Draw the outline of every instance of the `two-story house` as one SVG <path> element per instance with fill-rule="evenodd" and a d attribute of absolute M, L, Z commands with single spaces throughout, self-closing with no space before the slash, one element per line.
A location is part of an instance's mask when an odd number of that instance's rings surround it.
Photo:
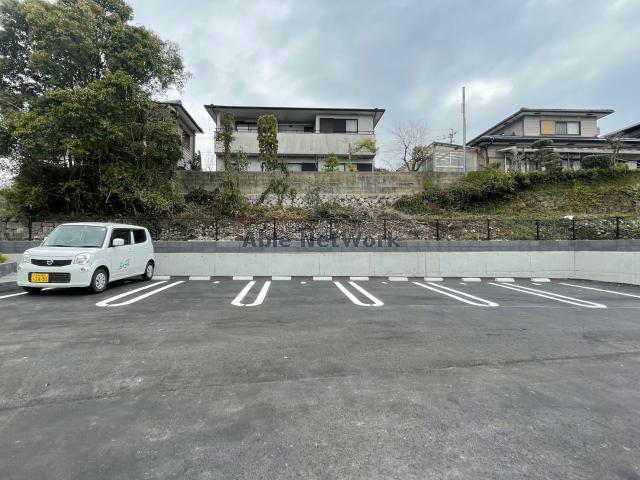
<path fill-rule="evenodd" d="M 370 147 L 375 144 L 375 128 L 384 113 L 385 109 L 309 108 L 238 106 L 205 105 L 206 109 L 213 119 L 219 132 L 223 113 L 231 113 L 234 119 L 234 140 L 231 147 L 232 152 L 242 151 L 248 157 L 248 171 L 263 171 L 265 166 L 258 159 L 259 152 L 257 136 L 257 127 L 258 117 L 262 115 L 275 115 L 278 123 L 278 155 L 290 171 L 321 171 L 328 156 L 333 154 L 339 156 L 339 165 L 336 169 L 344 171 L 347 164 L 352 163 L 358 171 L 373 171 L 375 148 L 362 148 L 363 142 Z M 220 171 L 225 169 L 223 157 L 223 144 L 219 141 L 215 141 L 216 170 Z"/>
<path fill-rule="evenodd" d="M 522 108 L 471 140 L 467 145 L 476 149 L 478 166 L 482 168 L 494 163 L 499 163 L 507 170 L 512 170 L 512 152 L 519 151 L 526 157 L 520 166 L 521 170 L 529 171 L 536 168 L 531 160 L 534 152 L 533 143 L 542 139 L 553 140 L 552 148 L 561 155 L 563 168 L 580 168 L 581 159 L 588 155 L 607 154 L 613 152 L 607 138 L 599 136 L 598 120 L 614 112 L 609 109 L 540 109 Z M 637 168 L 640 157 L 640 140 L 626 139 L 618 156 L 619 161 L 627 163 L 630 168 Z"/>
<path fill-rule="evenodd" d="M 195 154 L 195 142 L 196 134 L 200 134 L 204 133 L 200 126 L 196 122 L 179 100 L 171 100 L 173 101 L 159 102 L 159 103 L 168 107 L 173 115 L 176 119 L 178 124 L 182 131 L 182 155 L 178 162 L 177 169 L 183 169 L 190 170 L 193 158 Z"/>

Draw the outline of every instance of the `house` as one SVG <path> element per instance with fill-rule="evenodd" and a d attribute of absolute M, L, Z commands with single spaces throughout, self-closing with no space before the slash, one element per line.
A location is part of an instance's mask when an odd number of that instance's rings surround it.
<path fill-rule="evenodd" d="M 204 133 L 200 126 L 196 122 L 179 100 L 175 100 L 164 102 L 157 102 L 168 107 L 176 119 L 182 131 L 182 156 L 178 163 L 177 168 L 183 170 L 190 170 L 193 158 L 196 152 L 195 147 L 195 138 L 198 133 Z"/>
<path fill-rule="evenodd" d="M 619 130 L 610 133 L 605 136 L 610 137 L 616 136 L 624 138 L 640 138 L 640 122 L 635 124 L 631 125 Z"/>
<path fill-rule="evenodd" d="M 520 170 L 527 171 L 536 169 L 532 159 L 534 151 L 533 143 L 539 140 L 553 140 L 552 148 L 561 155 L 563 168 L 575 169 L 580 167 L 581 159 L 588 155 L 611 154 L 612 150 L 607 138 L 599 135 L 598 120 L 612 113 L 611 109 L 542 109 L 522 108 L 471 140 L 467 145 L 476 149 L 479 169 L 498 162 L 506 170 L 517 168 L 512 163 L 512 153 L 521 151 L 524 155 L 524 160 L 519 166 Z M 636 169 L 640 160 L 640 139 L 626 139 L 618 155 L 618 161 L 626 163 L 631 169 Z"/>
<path fill-rule="evenodd" d="M 233 115 L 234 123 L 234 140 L 231 146 L 232 153 L 241 151 L 248 157 L 248 171 L 262 171 L 265 167 L 258 159 L 257 121 L 261 115 L 274 115 L 278 123 L 278 156 L 286 164 L 289 171 L 322 171 L 328 155 L 337 155 L 339 159 L 337 170 L 344 171 L 349 163 L 353 164 L 358 171 L 372 171 L 375 157 L 375 128 L 386 110 L 382 109 L 312 108 L 204 105 L 206 109 L 213 119 L 217 127 L 216 132 L 220 131 L 222 115 L 226 113 Z M 224 170 L 223 147 L 221 141 L 215 141 L 215 147 L 217 170 Z"/>
<path fill-rule="evenodd" d="M 462 145 L 440 142 L 433 142 L 424 148 L 426 159 L 419 170 L 426 172 L 464 172 L 465 170 L 463 151 Z M 467 147 L 466 158 L 466 171 L 472 171 L 477 170 L 475 149 Z"/>

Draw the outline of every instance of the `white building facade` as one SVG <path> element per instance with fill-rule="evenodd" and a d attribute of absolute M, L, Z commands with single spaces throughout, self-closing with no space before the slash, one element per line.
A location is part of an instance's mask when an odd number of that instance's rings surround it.
<path fill-rule="evenodd" d="M 258 118 L 263 115 L 274 115 L 278 123 L 278 155 L 289 171 L 321 171 L 325 169 L 326 159 L 331 155 L 336 155 L 339 159 L 339 164 L 336 170 L 345 171 L 350 163 L 356 171 L 373 171 L 375 148 L 371 148 L 375 143 L 375 128 L 384 113 L 384 109 L 304 108 L 205 105 L 216 125 L 216 132 L 220 131 L 223 116 L 226 112 L 234 116 L 234 139 L 231 146 L 232 153 L 243 152 L 248 158 L 248 171 L 263 171 L 265 167 L 258 158 L 259 152 L 257 136 L 257 126 Z M 215 147 L 217 171 L 225 170 L 222 143 L 216 138 Z"/>

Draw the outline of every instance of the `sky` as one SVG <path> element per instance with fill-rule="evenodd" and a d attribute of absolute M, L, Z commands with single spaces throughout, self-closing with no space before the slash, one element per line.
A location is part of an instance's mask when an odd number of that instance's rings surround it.
<path fill-rule="evenodd" d="M 426 122 L 429 140 L 449 141 L 447 135 L 453 128 L 458 142 L 462 141 L 461 86 L 467 86 L 468 140 L 520 108 L 612 108 L 617 112 L 599 121 L 602 134 L 640 121 L 640 1 L 636 0 L 414 0 L 181 0 L 133 0 L 134 22 L 154 30 L 163 38 L 177 43 L 192 77 L 182 92 L 168 92 L 167 98 L 180 98 L 206 133 L 197 137 L 197 145 L 209 167 L 213 161 L 213 133 L 215 126 L 203 104 L 367 108 L 387 109 L 376 130 L 380 153 L 376 161 L 378 166 L 397 165 L 398 158 L 392 154 L 392 130 L 396 124 L 417 121 Z"/>

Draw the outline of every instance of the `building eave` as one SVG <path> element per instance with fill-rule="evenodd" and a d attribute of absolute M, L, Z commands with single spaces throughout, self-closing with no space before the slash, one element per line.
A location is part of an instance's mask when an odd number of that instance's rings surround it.
<path fill-rule="evenodd" d="M 334 108 L 324 107 L 289 107 L 267 106 L 226 105 L 221 105 L 209 104 L 204 107 L 210 115 L 215 121 L 217 111 L 239 110 L 240 111 L 244 110 L 248 111 L 253 110 L 276 111 L 304 111 L 311 112 L 315 111 L 323 113 L 348 114 L 373 114 L 374 119 L 373 122 L 374 128 L 387 110 L 379 108 L 344 108 L 338 107 Z"/>
<path fill-rule="evenodd" d="M 203 129 L 199 126 L 183 105 L 182 102 L 168 101 L 161 101 L 157 103 L 172 107 L 176 112 L 180 120 L 184 122 L 193 132 L 202 134 L 204 133 Z"/>

